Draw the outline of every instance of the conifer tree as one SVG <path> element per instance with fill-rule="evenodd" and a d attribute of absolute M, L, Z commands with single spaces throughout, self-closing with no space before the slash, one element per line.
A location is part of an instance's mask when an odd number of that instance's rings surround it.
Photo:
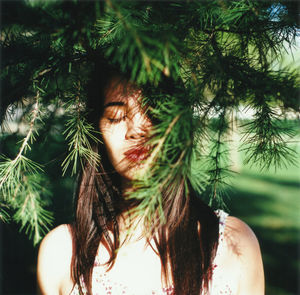
<path fill-rule="evenodd" d="M 45 163 L 36 160 L 30 149 L 38 142 L 39 135 L 51 129 L 49 118 L 62 116 L 67 119 L 64 128 L 65 144 L 69 151 L 62 163 L 62 174 L 76 174 L 85 159 L 95 164 L 102 160 L 91 149 L 90 143 L 98 140 L 97 131 L 86 121 L 85 89 L 93 56 L 102 55 L 121 71 L 130 73 L 131 79 L 139 85 L 150 85 L 151 90 L 143 99 L 152 106 L 152 116 L 159 118 L 160 123 L 153 129 L 150 143 L 154 148 L 148 161 L 149 167 L 146 176 L 136 182 L 138 189 L 130 197 L 141 198 L 139 213 L 144 214 L 150 221 L 153 214 L 161 214 L 161 192 L 176 189 L 179 178 L 190 184 L 200 194 L 209 190 L 211 202 L 222 203 L 222 191 L 230 173 L 228 156 L 230 149 L 229 134 L 232 124 L 232 114 L 242 107 L 253 110 L 254 118 L 237 126 L 243 135 L 243 148 L 247 153 L 246 162 L 260 164 L 262 168 L 290 164 L 293 160 L 294 153 L 287 143 L 294 135 L 294 127 L 281 124 L 286 112 L 299 112 L 298 71 L 292 68 L 280 66 L 281 57 L 293 48 L 299 35 L 297 1 L 230 0 L 176 1 L 36 1 L 22 1 L 2 2 L 1 47 L 1 141 L 5 142 L 10 136 L 9 129 L 5 127 L 11 117 L 16 117 L 26 125 L 23 139 L 18 143 L 18 151 L 14 154 L 2 154 L 0 165 L 0 219 L 6 221 L 13 220 L 20 224 L 37 244 L 52 222 L 52 213 L 46 209 L 51 192 L 45 190 L 47 175 L 44 171 Z M 173 94 L 163 94 L 158 91 L 160 83 L 167 78 L 174 82 Z"/>

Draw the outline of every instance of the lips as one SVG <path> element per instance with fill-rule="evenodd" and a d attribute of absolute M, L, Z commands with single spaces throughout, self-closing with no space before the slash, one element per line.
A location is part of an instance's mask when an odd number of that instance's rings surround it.
<path fill-rule="evenodd" d="M 150 154 L 148 149 L 144 147 L 141 147 L 137 148 L 133 148 L 125 152 L 124 151 L 124 155 L 126 156 L 126 158 L 133 162 L 137 162 L 142 161 L 148 158 Z"/>

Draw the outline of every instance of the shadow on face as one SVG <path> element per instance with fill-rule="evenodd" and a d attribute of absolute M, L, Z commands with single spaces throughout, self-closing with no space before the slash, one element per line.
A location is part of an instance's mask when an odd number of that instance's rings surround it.
<path fill-rule="evenodd" d="M 124 178 L 131 180 L 135 179 L 138 173 L 142 173 L 143 163 L 148 157 L 150 153 L 149 147 L 147 147 L 147 136 L 152 126 L 152 123 L 145 113 L 145 108 L 141 107 L 142 91 L 133 84 L 116 76 L 111 79 L 104 92 L 104 100 L 103 111 L 99 121 L 99 129 L 101 133 L 108 157 L 115 170 Z"/>

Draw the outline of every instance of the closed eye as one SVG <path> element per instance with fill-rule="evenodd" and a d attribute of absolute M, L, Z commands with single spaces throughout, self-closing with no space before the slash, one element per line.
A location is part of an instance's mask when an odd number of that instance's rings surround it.
<path fill-rule="evenodd" d="M 104 117 L 106 117 L 110 123 L 117 123 L 122 121 L 123 119 L 124 121 L 127 116 L 127 111 L 125 106 L 110 106 L 105 109 Z"/>
<path fill-rule="evenodd" d="M 126 119 L 126 115 L 124 116 L 123 116 L 119 118 L 108 118 L 108 120 L 112 123 L 118 123 Z"/>

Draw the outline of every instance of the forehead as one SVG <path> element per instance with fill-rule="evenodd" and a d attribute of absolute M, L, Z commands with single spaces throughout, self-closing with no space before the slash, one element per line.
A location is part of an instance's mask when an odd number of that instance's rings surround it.
<path fill-rule="evenodd" d="M 133 103 L 137 103 L 142 94 L 141 90 L 137 88 L 134 84 L 126 80 L 119 77 L 113 77 L 109 82 L 104 92 L 104 105 L 105 105 L 112 102 L 122 102 L 125 104 Z"/>

